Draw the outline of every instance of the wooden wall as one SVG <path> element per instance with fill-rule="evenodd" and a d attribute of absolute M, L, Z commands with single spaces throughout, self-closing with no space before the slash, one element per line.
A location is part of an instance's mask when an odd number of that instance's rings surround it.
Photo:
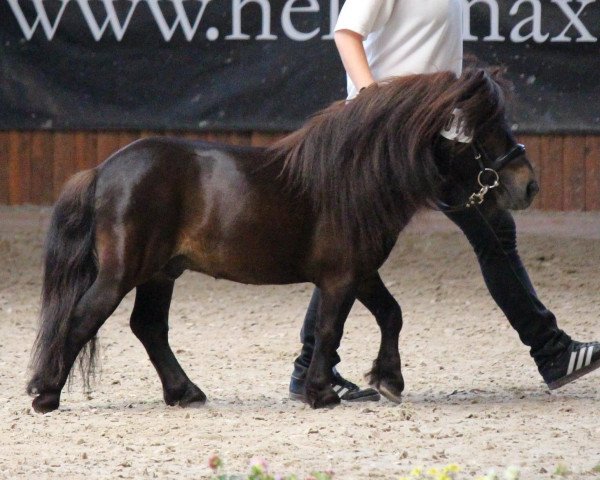
<path fill-rule="evenodd" d="M 175 135 L 188 138 L 197 138 L 244 145 L 266 145 L 282 135 L 251 132 L 221 133 L 140 132 L 56 132 L 34 131 L 0 131 L 0 204 L 16 205 L 21 204 L 49 205 L 56 199 L 65 180 L 77 171 L 95 166 L 117 149 L 140 137 L 159 134 Z M 520 141 L 526 144 L 529 157 L 534 163 L 541 185 L 541 191 L 532 207 L 547 210 L 582 211 L 600 211 L 600 136 L 570 135 L 535 136 L 520 136 Z"/>

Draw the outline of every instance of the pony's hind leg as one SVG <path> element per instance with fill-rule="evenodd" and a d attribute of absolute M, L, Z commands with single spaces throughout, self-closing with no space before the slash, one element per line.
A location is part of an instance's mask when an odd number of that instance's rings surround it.
<path fill-rule="evenodd" d="M 173 279 L 161 278 L 152 280 L 137 287 L 135 303 L 130 322 L 131 329 L 144 346 L 162 382 L 164 399 L 168 405 L 179 405 L 183 407 L 195 404 L 203 404 L 206 400 L 206 396 L 195 384 L 191 382 L 178 362 L 170 347 L 168 340 L 168 315 L 174 284 Z"/>
<path fill-rule="evenodd" d="M 87 372 L 84 372 L 84 383 L 90 382 L 88 376 L 93 373 L 95 346 L 93 342 L 99 329 L 116 308 L 124 296 L 114 278 L 100 273 L 92 285 L 81 298 L 75 307 L 73 315 L 69 323 L 70 326 L 63 341 L 63 347 L 55 353 L 62 356 L 58 372 L 37 372 L 37 383 L 33 392 L 36 396 L 32 403 L 34 410 L 40 413 L 46 413 L 59 407 L 61 391 L 67 380 L 74 363 L 83 347 L 91 341 Z"/>
<path fill-rule="evenodd" d="M 388 399 L 395 402 L 400 402 L 402 392 L 404 388 L 404 382 L 401 371 L 401 363 L 398 344 L 400 331 L 402 327 L 402 315 L 400 307 L 385 286 L 379 275 L 377 274 L 361 284 L 356 295 L 358 299 L 374 315 L 381 330 L 381 340 L 379 352 L 371 370 L 367 375 L 369 379 L 369 383 Z"/>

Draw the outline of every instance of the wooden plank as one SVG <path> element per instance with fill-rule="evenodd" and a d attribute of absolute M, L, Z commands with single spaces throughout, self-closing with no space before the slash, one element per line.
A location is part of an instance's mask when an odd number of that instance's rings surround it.
<path fill-rule="evenodd" d="M 143 130 L 139 132 L 139 138 L 144 138 L 156 136 L 159 136 L 163 134 L 162 131 L 147 130 Z"/>
<path fill-rule="evenodd" d="M 66 181 L 78 170 L 77 166 L 75 142 L 77 133 L 68 132 L 55 132 L 54 137 L 54 151 L 53 174 L 53 196 L 56 201 Z"/>
<path fill-rule="evenodd" d="M 31 145 L 31 170 L 32 174 L 30 199 L 33 204 L 49 205 L 53 203 L 54 185 L 53 171 L 54 155 L 54 146 L 53 133 L 46 131 L 32 132 Z"/>
<path fill-rule="evenodd" d="M 42 132 L 31 132 L 30 143 L 30 153 L 29 157 L 31 177 L 29 187 L 29 194 L 26 203 L 31 203 L 35 205 L 39 205 L 43 203 L 41 191 L 45 182 L 45 173 L 49 170 L 43 168 L 43 165 L 39 166 L 42 160 L 44 145 L 44 140 L 40 140 Z"/>
<path fill-rule="evenodd" d="M 207 141 L 231 145 L 251 145 L 251 132 L 201 132 L 198 138 Z"/>
<path fill-rule="evenodd" d="M 202 139 L 202 135 L 198 132 L 184 132 L 178 135 L 182 138 L 183 138 L 194 141 L 196 140 L 200 140 Z"/>
<path fill-rule="evenodd" d="M 222 143 L 222 139 L 221 139 L 213 132 L 198 132 L 198 136 L 197 138 L 204 141 L 211 142 Z"/>
<path fill-rule="evenodd" d="M 256 146 L 267 146 L 271 145 L 286 135 L 285 133 L 275 133 L 253 132 L 251 135 L 251 145 Z"/>
<path fill-rule="evenodd" d="M 531 163 L 533 167 L 537 181 L 541 184 L 541 161 L 540 148 L 541 142 L 539 136 L 531 135 L 521 135 L 518 139 L 519 142 L 525 144 L 527 157 Z M 541 194 L 538 194 L 534 200 L 530 208 L 537 209 L 541 209 Z M 543 186 L 541 186 L 542 190 Z"/>
<path fill-rule="evenodd" d="M 587 136 L 586 141 L 585 170 L 586 174 L 585 183 L 585 209 L 589 211 L 600 211 L 600 135 L 595 136 Z"/>
<path fill-rule="evenodd" d="M 21 165 L 21 172 L 20 170 L 21 177 L 20 181 L 21 199 L 19 203 L 23 204 L 28 203 L 32 203 L 32 177 L 31 154 L 32 139 L 33 133 L 29 131 L 27 132 L 21 132 L 19 136 L 18 148 L 19 156 L 19 161 Z"/>
<path fill-rule="evenodd" d="M 9 132 L 9 154 L 8 158 L 9 164 L 9 204 L 17 205 L 18 204 L 31 203 L 30 195 L 31 185 L 31 132 L 13 132 Z"/>
<path fill-rule="evenodd" d="M 126 131 L 124 132 L 120 132 L 119 137 L 119 148 L 121 148 L 131 143 L 140 138 L 140 133 L 135 131 Z"/>
<path fill-rule="evenodd" d="M 8 148 L 8 204 L 12 205 L 20 203 L 20 195 L 21 191 L 20 184 L 20 167 L 18 147 L 19 137 L 19 132 L 9 131 Z"/>
<path fill-rule="evenodd" d="M 541 136 L 540 152 L 541 174 L 540 208 L 547 210 L 563 210 L 563 204 L 563 137 L 561 136 Z"/>
<path fill-rule="evenodd" d="M 97 144 L 97 136 L 96 132 L 75 132 L 75 172 L 95 167 L 99 163 L 98 159 Z"/>
<path fill-rule="evenodd" d="M 120 136 L 119 132 L 97 132 L 97 151 L 96 156 L 97 160 L 96 164 L 103 162 L 107 158 L 118 150 L 121 146 L 120 140 Z"/>
<path fill-rule="evenodd" d="M 251 138 L 252 132 L 235 132 L 226 134 L 226 138 L 225 143 L 236 145 L 251 145 Z"/>
<path fill-rule="evenodd" d="M 570 135 L 564 138 L 563 149 L 563 204 L 562 209 L 566 211 L 582 211 L 585 207 L 585 146 L 585 136 Z"/>
<path fill-rule="evenodd" d="M 0 131 L 0 204 L 7 205 L 9 201 L 9 147 L 10 137 L 8 132 L 4 131 Z"/>

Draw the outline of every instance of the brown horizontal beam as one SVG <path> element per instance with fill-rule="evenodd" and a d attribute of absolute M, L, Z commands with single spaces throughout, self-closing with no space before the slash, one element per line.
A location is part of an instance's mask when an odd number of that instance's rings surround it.
<path fill-rule="evenodd" d="M 74 132 L 19 131 L 0 131 L 0 204 L 11 205 L 25 204 L 48 205 L 56 199 L 65 181 L 76 172 L 99 164 L 112 153 L 136 139 L 153 135 L 165 135 L 242 145 L 265 146 L 282 137 L 284 133 L 232 132 L 207 132 L 197 133 L 170 131 Z M 541 191 L 533 206 L 538 209 L 572 211 L 600 211 L 600 135 L 523 135 L 518 139 L 526 144 L 528 153 L 540 181 Z"/>

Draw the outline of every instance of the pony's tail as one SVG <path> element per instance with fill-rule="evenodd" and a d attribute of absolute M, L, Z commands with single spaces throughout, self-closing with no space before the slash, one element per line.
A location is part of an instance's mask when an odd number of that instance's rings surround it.
<path fill-rule="evenodd" d="M 27 392 L 32 395 L 51 390 L 61 389 L 69 366 L 65 364 L 65 350 L 75 307 L 82 296 L 90 287 L 96 278 L 98 270 L 95 254 L 95 194 L 97 174 L 95 168 L 76 174 L 67 184 L 54 208 L 44 250 L 44 268 L 39 331 L 33 347 L 31 362 L 32 377 L 27 386 Z M 80 363 L 85 387 L 89 389 L 89 380 L 94 371 L 96 348 L 96 337 L 81 352 Z"/>

